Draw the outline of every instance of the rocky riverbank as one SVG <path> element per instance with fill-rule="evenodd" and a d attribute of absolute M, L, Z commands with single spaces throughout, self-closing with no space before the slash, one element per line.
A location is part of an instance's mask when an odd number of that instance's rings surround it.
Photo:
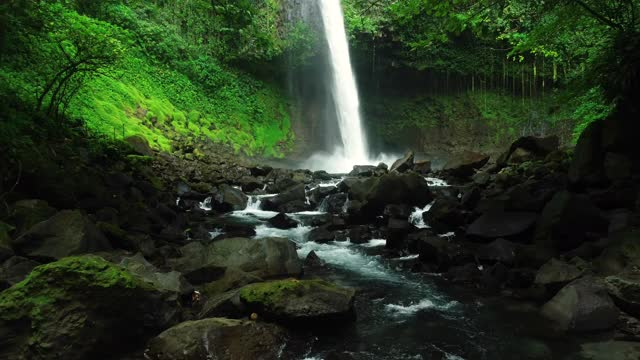
<path fill-rule="evenodd" d="M 598 335 L 598 343 L 585 341 L 582 355 L 594 360 L 616 351 L 638 355 L 638 346 L 628 342 L 640 340 L 640 275 L 638 179 L 638 157 L 620 116 L 588 127 L 573 153 L 558 148 L 557 138 L 520 138 L 496 160 L 477 153 L 454 154 L 442 170 L 432 172 L 429 162 L 416 162 L 410 153 L 390 166 L 356 166 L 349 175 L 334 175 L 321 171 L 275 169 L 235 155 L 212 144 L 191 144 L 172 155 L 153 152 L 141 138 L 128 138 L 129 146 L 111 155 L 91 153 L 82 141 L 51 148 L 37 158 L 26 154 L 20 158 L 20 177 L 3 198 L 7 205 L 0 223 L 0 357 L 16 359 L 107 359 L 304 358 L 304 333 L 343 328 L 357 319 L 358 301 L 371 302 L 385 295 L 365 294 L 332 279 L 330 264 L 314 251 L 302 251 L 303 244 L 368 244 L 384 238 L 383 258 L 411 260 L 405 263 L 415 273 L 442 274 L 447 284 L 462 284 L 481 294 L 498 294 L 534 306 L 560 336 Z M 536 359 L 556 358 L 543 351 Z"/>

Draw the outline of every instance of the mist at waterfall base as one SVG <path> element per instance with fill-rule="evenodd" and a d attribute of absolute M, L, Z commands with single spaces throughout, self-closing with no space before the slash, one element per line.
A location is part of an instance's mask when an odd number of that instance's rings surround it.
<path fill-rule="evenodd" d="M 329 106 L 334 107 L 335 117 L 338 125 L 340 145 L 336 145 L 333 150 L 317 152 L 303 163 L 302 167 L 316 170 L 323 170 L 333 173 L 347 173 L 356 165 L 376 165 L 382 162 L 390 165 L 399 155 L 384 154 L 374 157 L 370 154 L 360 112 L 360 102 L 354 73 L 352 67 L 342 8 L 339 0 L 320 0 L 318 3 L 327 49 L 326 53 L 328 58 L 330 78 L 327 82 L 331 100 Z"/>

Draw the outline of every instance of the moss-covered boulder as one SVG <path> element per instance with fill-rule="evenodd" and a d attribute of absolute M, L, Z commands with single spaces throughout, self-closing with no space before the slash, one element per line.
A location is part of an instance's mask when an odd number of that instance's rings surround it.
<path fill-rule="evenodd" d="M 51 218 L 39 223 L 12 242 L 15 252 L 26 257 L 48 261 L 57 260 L 69 256 L 111 250 L 111 245 L 107 239 L 85 215 L 80 210 L 65 210 L 59 212 Z"/>
<path fill-rule="evenodd" d="M 290 279 L 250 284 L 240 289 L 240 299 L 248 312 L 254 312 L 268 319 L 294 324 L 307 326 L 322 325 L 332 322 L 340 322 L 351 321 L 355 319 L 355 313 L 353 305 L 355 291 L 352 289 L 339 287 L 331 283 L 321 280 L 303 280 Z"/>
<path fill-rule="evenodd" d="M 640 272 L 636 271 L 605 278 L 605 283 L 608 290 L 616 305 L 626 312 L 636 317 L 640 317 Z"/>
<path fill-rule="evenodd" d="M 174 324 L 176 309 L 164 299 L 167 295 L 122 268 L 96 256 L 68 257 L 67 258 L 35 268 L 25 280 L 0 293 L 0 359 L 83 359 L 100 357 L 107 353 L 113 355 L 141 345 L 149 335 Z"/>
<path fill-rule="evenodd" d="M 196 321 L 188 321 L 177 325 L 165 331 L 149 342 L 148 348 L 145 352 L 145 358 L 152 360 L 193 360 L 210 359 L 229 360 L 280 359 L 283 355 L 282 351 L 286 343 L 286 331 L 276 325 L 267 323 L 221 318 L 212 318 Z"/>

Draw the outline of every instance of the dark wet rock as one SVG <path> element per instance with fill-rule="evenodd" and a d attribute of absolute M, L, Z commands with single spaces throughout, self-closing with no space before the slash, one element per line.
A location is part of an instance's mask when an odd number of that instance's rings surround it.
<path fill-rule="evenodd" d="M 150 283 L 157 289 L 183 295 L 190 294 L 194 289 L 178 271 L 162 272 L 146 260 L 142 254 L 139 253 L 129 257 L 124 257 L 119 263 L 119 265 L 131 273 L 138 276 L 146 282 Z"/>
<path fill-rule="evenodd" d="M 365 219 L 373 219 L 377 216 L 383 214 L 384 209 L 387 204 L 405 204 L 411 207 L 423 207 L 432 200 L 432 195 L 425 179 L 415 174 L 402 174 L 390 173 L 379 177 L 369 178 L 365 180 L 352 182 L 344 185 L 348 188 L 352 211 L 357 211 L 360 216 Z M 359 209 L 355 209 L 356 201 L 360 204 Z"/>
<path fill-rule="evenodd" d="M 333 177 L 325 171 L 323 170 L 319 170 L 321 171 L 317 171 L 313 172 L 313 179 L 320 181 L 328 181 L 333 179 Z"/>
<path fill-rule="evenodd" d="M 12 244 L 16 253 L 31 258 L 49 261 L 59 259 L 68 256 L 110 250 L 111 246 L 106 238 L 87 217 L 77 210 L 65 210 L 59 212 L 49 219 L 34 226 L 20 237 L 14 240 Z"/>
<path fill-rule="evenodd" d="M 536 159 L 542 159 L 559 148 L 559 140 L 557 136 L 543 137 L 545 138 L 529 136 L 526 137 L 522 137 L 517 140 L 510 146 L 509 150 L 500 157 L 497 165 L 501 167 L 507 164 L 516 164 Z"/>
<path fill-rule="evenodd" d="M 10 257 L 14 255 L 14 253 L 11 244 L 11 239 L 10 232 L 15 228 L 5 223 L 0 221 L 0 262 L 2 262 Z"/>
<path fill-rule="evenodd" d="M 202 271 L 218 271 L 215 269 L 233 269 L 245 272 L 255 276 L 265 278 L 283 276 L 298 276 L 301 272 L 301 262 L 297 255 L 295 243 L 287 239 L 279 238 L 250 239 L 246 238 L 227 238 L 207 244 L 199 242 L 192 242 L 179 249 L 182 254 L 180 258 L 173 260 L 173 268 L 182 273 L 188 278 L 191 273 Z"/>
<path fill-rule="evenodd" d="M 264 281 L 262 278 L 240 270 L 232 268 L 228 268 L 220 279 L 201 285 L 200 289 L 202 289 L 203 294 L 208 297 L 212 297 L 249 284 Z M 228 313 L 223 315 L 229 315 Z M 219 314 L 215 316 L 222 315 Z"/>
<path fill-rule="evenodd" d="M 505 285 L 510 288 L 522 289 L 529 288 L 533 285 L 536 274 L 536 270 L 529 268 L 516 268 L 512 269 L 509 269 Z"/>
<path fill-rule="evenodd" d="M 389 218 L 402 219 L 406 219 L 411 215 L 412 209 L 408 206 L 404 204 L 390 204 L 385 206 L 383 215 Z"/>
<path fill-rule="evenodd" d="M 621 208 L 632 209 L 635 207 L 638 194 L 637 184 L 630 182 L 631 183 L 620 182 L 614 184 L 611 186 L 604 189 L 591 189 L 588 193 L 589 198 L 595 205 L 601 209 L 606 210 Z"/>
<path fill-rule="evenodd" d="M 349 174 L 349 176 L 355 176 L 368 177 L 373 176 L 377 168 L 376 166 L 370 165 L 355 165 L 352 170 Z"/>
<path fill-rule="evenodd" d="M 599 209 L 592 204 L 587 197 L 570 193 L 566 191 L 561 191 L 555 195 L 551 201 L 546 205 L 537 224 L 535 232 L 535 237 L 536 243 L 540 246 L 562 251 L 566 251 L 574 249 L 582 244 L 587 238 L 587 232 L 600 233 L 606 233 L 608 227 L 608 223 L 601 213 Z"/>
<path fill-rule="evenodd" d="M 482 277 L 482 273 L 479 269 L 477 265 L 471 263 L 466 265 L 460 266 L 451 267 L 444 275 L 445 278 L 453 283 L 472 283 L 480 281 Z"/>
<path fill-rule="evenodd" d="M 284 213 L 279 213 L 279 214 L 273 217 L 268 220 L 268 223 L 272 226 L 279 229 L 289 229 L 294 228 L 298 226 L 298 222 L 290 217 Z"/>
<path fill-rule="evenodd" d="M 273 211 L 287 212 L 286 205 L 291 203 L 302 204 L 306 204 L 305 184 L 298 184 L 279 194 L 277 196 L 264 199 L 262 203 L 262 208 L 266 210 Z"/>
<path fill-rule="evenodd" d="M 475 208 L 482 197 L 482 193 L 481 189 L 477 186 L 472 186 L 472 187 L 464 191 L 460 200 L 460 204 L 467 210 L 471 210 Z"/>
<path fill-rule="evenodd" d="M 640 317 L 640 272 L 636 271 L 637 272 L 629 272 L 616 275 L 605 278 L 605 283 L 609 293 L 619 308 L 631 315 L 636 317 Z"/>
<path fill-rule="evenodd" d="M 420 160 L 414 162 L 413 170 L 417 173 L 422 175 L 426 175 L 430 173 L 432 169 L 432 165 L 431 161 L 427 160 Z"/>
<path fill-rule="evenodd" d="M 252 176 L 256 177 L 261 176 L 266 176 L 270 174 L 273 169 L 273 168 L 269 166 L 265 166 L 257 165 L 259 166 L 254 166 L 249 168 L 249 170 Z"/>
<path fill-rule="evenodd" d="M 640 344 L 636 342 L 624 341 L 602 341 L 604 342 L 587 343 L 581 344 L 580 351 L 575 357 L 570 358 L 570 360 L 635 360 L 640 358 Z"/>
<path fill-rule="evenodd" d="M 248 197 L 240 190 L 233 187 L 229 185 L 224 184 L 219 187 L 214 199 L 215 209 L 221 212 L 226 212 L 242 210 L 246 208 L 248 200 Z"/>
<path fill-rule="evenodd" d="M 414 160 L 415 156 L 413 151 L 407 151 L 403 157 L 395 161 L 392 165 L 389 171 L 392 172 L 397 172 L 401 173 L 412 169 L 414 165 Z"/>
<path fill-rule="evenodd" d="M 21 200 L 12 205 L 12 214 L 9 221 L 14 225 L 16 234 L 19 235 L 28 230 L 35 225 L 43 221 L 48 219 L 56 213 L 56 210 L 50 206 L 45 200 L 31 199 L 27 200 Z"/>
<path fill-rule="evenodd" d="M 535 284 L 544 286 L 553 293 L 556 292 L 569 283 L 587 274 L 589 269 L 587 264 L 582 260 L 578 258 L 573 259 L 569 262 L 567 262 L 553 258 L 539 269 L 535 278 Z"/>
<path fill-rule="evenodd" d="M 17 256 L 14 256 L 3 262 L 0 268 L 0 291 L 10 287 L 25 279 L 28 274 L 36 267 L 41 264 L 29 259 Z"/>
<path fill-rule="evenodd" d="M 569 170 L 569 178 L 572 183 L 588 184 L 597 184 L 602 183 L 604 177 L 603 170 L 604 153 L 602 149 L 603 125 L 603 121 L 597 121 L 588 125 L 579 138 L 574 151 L 573 158 Z"/>
<path fill-rule="evenodd" d="M 572 282 L 563 288 L 548 302 L 542 308 L 542 315 L 553 321 L 560 330 L 571 332 L 587 332 L 611 329 L 616 323 L 618 318 L 619 312 L 610 296 L 608 295 L 607 290 L 602 280 L 591 277 L 584 277 Z"/>
<path fill-rule="evenodd" d="M 327 243 L 336 240 L 335 232 L 329 230 L 326 226 L 322 227 L 319 227 L 310 231 L 308 235 L 308 241 L 319 243 Z"/>
<path fill-rule="evenodd" d="M 516 261 L 520 246 L 504 239 L 500 238 L 486 245 L 479 247 L 476 252 L 477 259 L 483 262 L 493 263 L 498 262 L 508 264 L 512 264 Z"/>
<path fill-rule="evenodd" d="M 135 153 L 145 156 L 152 156 L 154 153 L 145 137 L 138 135 L 134 135 L 132 136 L 128 136 L 123 140 L 133 149 Z"/>
<path fill-rule="evenodd" d="M 509 274 L 508 271 L 508 268 L 503 264 L 499 262 L 482 268 L 481 284 L 486 288 L 490 290 L 499 290 L 508 279 Z"/>
<path fill-rule="evenodd" d="M 245 312 L 244 307 L 239 298 L 239 289 L 232 290 L 222 293 L 218 293 L 206 299 L 197 316 L 200 319 L 219 317 L 238 318 L 242 318 Z"/>
<path fill-rule="evenodd" d="M 355 320 L 354 301 L 355 290 L 340 287 L 322 280 L 281 280 L 268 282 L 251 284 L 244 287 L 240 290 L 240 299 L 247 308 L 247 312 L 254 312 L 263 317 L 284 323 L 304 325 L 306 327 L 312 327 L 316 325 L 326 325 Z"/>
<path fill-rule="evenodd" d="M 491 239 L 503 237 L 515 237 L 531 229 L 535 224 L 538 217 L 537 214 L 528 212 L 489 212 L 484 214 L 474 221 L 467 229 L 467 236 L 485 239 Z"/>
<path fill-rule="evenodd" d="M 347 195 L 343 193 L 337 193 L 339 194 L 334 194 L 327 196 L 321 204 L 321 208 L 325 211 L 332 214 L 336 214 L 343 213 L 344 207 L 347 200 Z"/>
<path fill-rule="evenodd" d="M 243 192 L 248 193 L 250 193 L 263 188 L 264 187 L 264 183 L 262 178 L 260 178 L 252 176 L 243 176 L 243 177 L 239 179 L 238 183 L 240 186 Z"/>
<path fill-rule="evenodd" d="M 510 211 L 541 212 L 546 204 L 548 203 L 557 191 L 557 189 L 563 188 L 562 184 L 549 184 L 539 181 L 533 181 L 529 180 L 514 186 L 505 191 L 498 199 L 504 200 L 504 209 Z"/>
<path fill-rule="evenodd" d="M 329 186 L 317 186 L 311 190 L 307 194 L 309 201 L 314 205 L 319 205 L 329 196 L 338 193 L 337 187 Z"/>
<path fill-rule="evenodd" d="M 406 219 L 389 218 L 388 221 L 386 231 L 386 248 L 391 249 L 401 250 L 407 247 L 407 236 L 412 228 L 412 224 Z"/>
<path fill-rule="evenodd" d="M 449 197 L 437 198 L 429 211 L 423 213 L 423 218 L 426 223 L 439 233 L 446 233 L 452 231 L 456 231 L 459 227 L 465 223 L 465 215 L 457 199 Z"/>
<path fill-rule="evenodd" d="M 411 234 L 409 242 L 415 244 L 409 247 L 415 247 L 416 251 L 419 255 L 419 260 L 423 262 L 435 265 L 437 271 L 445 271 L 452 266 L 464 263 L 465 259 L 461 259 L 463 250 L 460 244 L 448 241 L 448 239 L 433 234 L 428 231 L 423 231 L 418 234 Z"/>
<path fill-rule="evenodd" d="M 325 266 L 326 265 L 325 261 L 320 258 L 316 253 L 315 251 L 311 251 L 306 257 L 304 263 L 304 267 L 307 268 L 320 268 Z"/>
<path fill-rule="evenodd" d="M 630 178 L 632 174 L 633 164 L 629 157 L 625 155 L 617 153 L 609 152 L 605 155 L 603 166 L 605 175 L 609 180 L 613 181 L 626 179 Z"/>
<path fill-rule="evenodd" d="M 166 299 L 166 294 L 121 268 L 97 256 L 67 257 L 69 258 L 35 268 L 27 279 L 0 294 L 0 331 L 4 343 L 0 350 L 0 358 L 21 360 L 34 359 L 90 359 L 96 354 L 108 354 L 117 358 L 120 352 L 143 344 L 149 336 L 175 323 L 177 315 L 175 302 Z"/>
<path fill-rule="evenodd" d="M 287 338 L 287 332 L 276 325 L 260 322 L 222 318 L 212 318 L 194 321 L 188 321 L 177 325 L 165 331 L 150 341 L 144 357 L 150 360 L 194 360 L 209 359 L 232 360 L 279 359 L 281 349 L 285 346 Z"/>
<path fill-rule="evenodd" d="M 636 230 L 629 230 L 614 235 L 610 240 L 611 242 L 602 253 L 594 262 L 594 264 L 599 273 L 606 275 L 615 275 L 625 271 L 629 271 L 635 268 L 640 268 L 640 233 Z"/>
<path fill-rule="evenodd" d="M 452 154 L 450 159 L 448 160 L 443 169 L 444 172 L 457 177 L 468 177 L 473 176 L 476 170 L 482 168 L 489 160 L 489 156 L 473 152 L 467 151 L 462 153 Z"/>
<path fill-rule="evenodd" d="M 357 225 L 349 228 L 348 231 L 348 236 L 351 242 L 355 244 L 360 244 L 365 243 L 372 239 L 373 235 L 371 230 L 368 225 Z"/>

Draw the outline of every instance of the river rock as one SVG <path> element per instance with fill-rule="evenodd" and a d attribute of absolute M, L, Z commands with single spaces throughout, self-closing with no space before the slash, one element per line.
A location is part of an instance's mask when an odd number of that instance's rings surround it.
<path fill-rule="evenodd" d="M 307 268 L 321 268 L 325 266 L 326 262 L 319 257 L 316 252 L 312 250 L 306 257 L 304 263 L 304 267 Z"/>
<path fill-rule="evenodd" d="M 154 154 L 152 149 L 149 144 L 146 138 L 140 135 L 134 135 L 132 136 L 127 136 L 124 140 L 131 148 L 134 152 L 140 155 L 147 156 L 151 156 Z"/>
<path fill-rule="evenodd" d="M 543 137 L 526 136 L 518 139 L 510 146 L 509 150 L 502 155 L 497 162 L 498 166 L 502 167 L 507 164 L 516 164 L 535 159 L 542 159 L 552 152 L 558 149 L 559 145 L 559 140 L 557 136 Z"/>
<path fill-rule="evenodd" d="M 365 180 L 348 182 L 343 186 L 347 188 L 349 194 L 349 198 L 352 206 L 350 211 L 357 212 L 363 219 L 375 219 L 375 217 L 383 214 L 384 209 L 387 204 L 404 204 L 411 207 L 423 207 L 429 203 L 433 198 L 425 179 L 415 174 L 406 174 L 390 173 L 379 177 L 369 178 Z M 359 208 L 355 207 L 359 202 Z"/>
<path fill-rule="evenodd" d="M 111 246 L 106 238 L 87 217 L 77 210 L 62 210 L 52 217 L 34 226 L 20 237 L 14 240 L 12 244 L 14 249 L 19 254 L 31 258 L 49 261 L 59 259 L 68 256 L 110 250 Z"/>
<path fill-rule="evenodd" d="M 273 217 L 268 220 L 268 223 L 272 226 L 279 229 L 289 229 L 294 228 L 298 226 L 298 222 L 293 219 L 284 213 L 279 213 L 279 214 Z"/>
<path fill-rule="evenodd" d="M 427 160 L 420 160 L 414 162 L 413 171 L 414 171 L 419 174 L 423 175 L 427 175 L 431 172 L 432 168 L 432 164 L 431 161 Z"/>
<path fill-rule="evenodd" d="M 452 154 L 450 159 L 448 160 L 443 169 L 444 172 L 457 177 L 469 177 L 475 174 L 475 170 L 482 168 L 489 160 L 490 157 L 485 155 L 469 151 L 466 151 L 461 153 Z"/>
<path fill-rule="evenodd" d="M 465 215 L 459 202 L 455 198 L 447 197 L 443 197 L 435 200 L 434 204 L 428 211 L 423 213 L 423 218 L 426 224 L 428 224 L 432 228 L 439 233 L 445 233 L 456 230 L 465 223 Z"/>
<path fill-rule="evenodd" d="M 615 303 L 625 312 L 636 317 L 640 317 L 640 272 L 629 272 L 605 278 L 605 283 L 607 288 Z"/>
<path fill-rule="evenodd" d="M 602 148 L 603 128 L 603 121 L 595 121 L 588 125 L 579 138 L 575 148 L 572 161 L 570 165 L 568 174 L 571 182 L 589 185 L 592 184 L 598 184 L 602 182 L 604 177 L 603 170 L 603 163 L 605 154 Z"/>
<path fill-rule="evenodd" d="M 538 217 L 537 214 L 528 212 L 506 212 L 492 211 L 484 214 L 474 221 L 467 229 L 467 236 L 486 239 L 505 237 L 515 237 L 533 228 Z"/>
<path fill-rule="evenodd" d="M 240 299 L 247 307 L 247 312 L 255 312 L 260 316 L 285 323 L 309 326 L 334 324 L 342 322 L 355 320 L 354 301 L 355 290 L 340 287 L 322 280 L 280 280 L 248 285 L 240 289 Z"/>
<path fill-rule="evenodd" d="M 542 315 L 553 321 L 557 325 L 560 330 L 571 332 L 587 332 L 611 329 L 616 323 L 618 318 L 619 312 L 610 296 L 608 295 L 607 290 L 603 282 L 599 279 L 591 277 L 584 277 L 572 282 L 563 288 L 548 302 L 542 308 Z"/>
<path fill-rule="evenodd" d="M 195 360 L 208 359 L 231 360 L 278 359 L 282 355 L 280 351 L 285 346 L 287 338 L 287 332 L 276 325 L 260 322 L 222 318 L 212 318 L 194 321 L 188 321 L 177 325 L 165 331 L 150 341 L 145 352 L 145 358 L 151 360 Z"/>
<path fill-rule="evenodd" d="M 262 207 L 264 210 L 284 212 L 291 212 L 286 205 L 294 203 L 297 204 L 306 204 L 305 184 L 298 184 L 274 197 L 264 199 L 262 203 Z"/>
<path fill-rule="evenodd" d="M 345 203 L 347 202 L 347 195 L 343 193 L 336 194 L 332 194 L 325 198 L 321 205 L 321 209 L 331 214 L 339 214 L 344 212 Z"/>
<path fill-rule="evenodd" d="M 41 264 L 29 259 L 17 256 L 14 256 L 3 262 L 0 268 L 0 291 L 4 289 L 12 286 L 25 279 L 28 274 L 36 267 Z"/>
<path fill-rule="evenodd" d="M 492 242 L 479 248 L 476 252 L 477 259 L 484 262 L 494 263 L 497 262 L 508 264 L 513 264 L 516 260 L 519 250 L 519 246 L 516 244 L 501 238 L 495 240 Z"/>
<path fill-rule="evenodd" d="M 182 257 L 173 260 L 173 268 L 181 272 L 189 279 L 189 274 L 212 271 L 211 281 L 220 276 L 230 269 L 239 270 L 263 278 L 283 276 L 299 276 L 302 269 L 301 262 L 297 255 L 295 243 L 287 239 L 277 238 L 250 239 L 245 238 L 227 238 L 207 244 L 195 241 L 183 246 L 180 250 Z"/>
<path fill-rule="evenodd" d="M 10 257 L 14 254 L 13 250 L 11 246 L 11 236 L 8 234 L 15 228 L 5 223 L 0 221 L 0 262 L 2 262 Z"/>
<path fill-rule="evenodd" d="M 30 199 L 26 200 L 21 200 L 12 205 L 12 214 L 10 218 L 11 223 L 15 226 L 16 234 L 20 235 L 35 225 L 43 221 L 48 219 L 56 213 L 56 210 L 50 206 L 46 201 L 37 199 Z"/>
<path fill-rule="evenodd" d="M 553 292 L 557 291 L 564 286 L 577 279 L 583 276 L 587 273 L 588 267 L 584 261 L 578 258 L 572 259 L 571 262 L 567 262 L 553 258 L 541 267 L 537 273 L 534 282 L 536 284 L 545 286 Z"/>
<path fill-rule="evenodd" d="M 157 289 L 183 295 L 190 294 L 194 289 L 178 271 L 162 272 L 146 260 L 142 254 L 138 253 L 136 255 L 129 257 L 125 257 L 120 261 L 119 265 L 131 273 L 136 275 L 145 281 L 152 284 Z"/>
<path fill-rule="evenodd" d="M 570 360 L 636 360 L 640 358 L 640 344 L 636 342 L 618 341 L 603 341 L 605 342 L 586 343 L 581 345 L 581 350 L 576 356 L 569 359 Z"/>
<path fill-rule="evenodd" d="M 389 171 L 392 172 L 397 172 L 401 173 L 412 169 L 414 165 L 414 160 L 415 156 L 413 151 L 407 151 L 403 157 L 395 161 L 392 165 Z"/>
<path fill-rule="evenodd" d="M 538 222 L 535 232 L 536 243 L 540 246 L 561 251 L 566 251 L 574 249 L 582 244 L 585 241 L 587 232 L 602 233 L 606 233 L 608 229 L 608 222 L 601 213 L 599 209 L 592 204 L 586 196 L 574 194 L 567 191 L 562 191 L 557 193 L 545 207 Z"/>
<path fill-rule="evenodd" d="M 389 218 L 388 220 L 386 232 L 386 249 L 392 249 L 401 250 L 407 247 L 407 236 L 409 232 L 413 226 L 407 219 Z"/>
<path fill-rule="evenodd" d="M 215 206 L 216 210 L 222 212 L 226 212 L 242 210 L 246 208 L 248 200 L 248 198 L 242 191 L 231 186 L 226 184 L 222 184 L 218 189 L 218 191 L 214 198 Z"/>
<path fill-rule="evenodd" d="M 164 293 L 118 266 L 96 256 L 67 257 L 69 258 L 35 268 L 27 279 L 0 294 L 0 332 L 4 343 L 0 350 L 0 358 L 21 360 L 38 359 L 64 359 L 77 360 L 91 358 L 96 354 L 107 354 L 118 358 L 119 351 L 140 345 L 152 334 L 176 322 L 176 303 L 166 300 Z"/>
<path fill-rule="evenodd" d="M 611 236 L 611 243 L 594 262 L 594 264 L 599 273 L 606 275 L 615 275 L 627 271 L 631 271 L 635 268 L 640 268 L 640 231 L 634 230 L 628 230 Z"/>
<path fill-rule="evenodd" d="M 310 231 L 306 240 L 318 243 L 327 243 L 335 240 L 336 238 L 334 232 L 330 231 L 327 226 L 323 226 L 314 229 Z"/>
<path fill-rule="evenodd" d="M 353 169 L 349 174 L 349 176 L 355 176 L 368 177 L 373 176 L 377 168 L 376 166 L 370 165 L 354 165 Z"/>

